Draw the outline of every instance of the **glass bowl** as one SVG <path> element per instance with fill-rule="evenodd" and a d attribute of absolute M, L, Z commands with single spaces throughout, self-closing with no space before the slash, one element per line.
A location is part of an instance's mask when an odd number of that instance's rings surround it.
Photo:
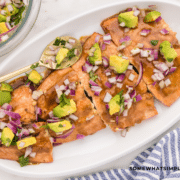
<path fill-rule="evenodd" d="M 17 28 L 9 38 L 7 41 L 0 43 L 0 57 L 6 54 L 11 51 L 15 48 L 23 41 L 30 31 L 35 23 L 36 20 L 38 16 L 40 9 L 41 4 L 41 0 L 29 0 L 29 5 L 28 5 L 24 14 Z"/>

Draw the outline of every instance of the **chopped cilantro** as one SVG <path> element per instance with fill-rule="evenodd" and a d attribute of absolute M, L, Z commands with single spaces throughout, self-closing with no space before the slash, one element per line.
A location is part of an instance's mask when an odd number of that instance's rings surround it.
<path fill-rule="evenodd" d="M 18 137 L 16 136 L 15 135 L 11 143 L 12 146 L 15 146 L 17 141 L 18 141 Z M 18 130 L 19 130 L 19 129 L 18 128 Z M 19 133 L 19 132 L 18 131 L 18 133 Z"/>
<path fill-rule="evenodd" d="M 29 158 L 28 157 L 24 158 L 24 154 L 23 156 L 19 157 L 19 163 L 21 167 L 27 166 L 29 163 Z"/>
<path fill-rule="evenodd" d="M 66 41 L 64 40 L 62 40 L 58 38 L 57 37 L 53 45 L 58 46 L 61 44 L 61 45 L 65 45 Z"/>
<path fill-rule="evenodd" d="M 57 64 L 56 67 L 56 69 L 60 67 L 61 65 L 62 64 Z"/>
<path fill-rule="evenodd" d="M 61 124 L 59 124 L 59 127 L 65 127 Z"/>
<path fill-rule="evenodd" d="M 134 102 L 136 102 L 136 98 L 135 97 L 133 98 Z"/>
<path fill-rule="evenodd" d="M 24 12 L 25 8 L 23 5 L 19 10 L 17 14 L 12 15 L 10 20 L 10 24 L 14 22 L 15 25 L 17 25 L 20 21 L 22 18 L 22 13 Z"/>
<path fill-rule="evenodd" d="M 69 60 L 73 58 L 74 56 L 75 58 L 75 56 L 74 52 L 75 48 L 71 48 L 73 49 L 69 50 L 69 53 L 68 51 L 67 56 Z"/>
<path fill-rule="evenodd" d="M 40 128 L 48 129 L 50 127 L 47 125 L 44 125 L 40 126 Z"/>
<path fill-rule="evenodd" d="M 119 97 L 119 100 L 115 102 L 120 106 L 120 110 L 119 114 L 121 114 L 124 110 L 124 97 L 122 96 L 123 94 L 123 90 L 122 90 L 118 93 Z"/>
<path fill-rule="evenodd" d="M 22 129 L 17 128 L 18 134 L 21 133 Z"/>
<path fill-rule="evenodd" d="M 70 105 L 70 99 L 66 98 L 65 94 L 63 93 L 60 98 L 59 101 L 61 102 L 58 104 L 62 107 L 66 105 Z"/>
<path fill-rule="evenodd" d="M 91 71 L 89 72 L 90 80 L 95 81 L 98 77 L 99 76 L 95 75 L 93 71 Z"/>
<path fill-rule="evenodd" d="M 25 81 L 25 85 L 26 84 L 31 81 L 28 79 Z"/>
<path fill-rule="evenodd" d="M 34 64 L 30 67 L 32 70 L 38 67 L 39 65 L 39 63 L 35 63 L 37 64 Z"/>
<path fill-rule="evenodd" d="M 151 40 L 151 44 L 154 46 L 156 46 L 158 44 L 158 40 Z"/>

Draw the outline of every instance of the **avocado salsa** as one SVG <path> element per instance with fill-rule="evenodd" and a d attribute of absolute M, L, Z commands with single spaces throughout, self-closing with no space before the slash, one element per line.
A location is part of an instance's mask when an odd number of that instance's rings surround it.
<path fill-rule="evenodd" d="M 19 0 L 1 0 L 0 9 L 0 43 L 5 41 L 9 39 L 10 33 L 11 35 L 18 26 L 22 18 L 23 13 L 25 10 L 26 6 L 28 6 L 29 5 L 25 2 L 27 1 Z"/>
<path fill-rule="evenodd" d="M 49 64 L 57 70 L 51 71 L 46 68 L 46 73 L 39 72 L 38 64 L 32 65 L 32 70 L 22 77 L 10 83 L 3 82 L 0 86 L 0 135 L 1 139 L 0 148 L 0 158 L 14 160 L 18 161 L 22 167 L 30 164 L 41 163 L 47 163 L 53 161 L 52 151 L 54 146 L 80 139 L 93 134 L 103 129 L 107 126 L 114 132 L 119 131 L 124 138 L 130 126 L 132 126 L 158 114 L 154 102 L 155 97 L 169 107 L 180 95 L 177 91 L 180 85 L 176 84 L 179 70 L 179 45 L 174 33 L 168 26 L 161 17 L 161 13 L 153 9 L 141 9 L 134 7 L 125 10 L 103 21 L 101 25 L 105 33 L 104 35 L 95 32 L 81 41 L 83 48 L 82 54 L 79 60 L 72 66 L 68 63 L 79 54 L 78 49 L 73 38 L 67 39 L 57 38 L 48 46 L 47 46 L 41 59 L 42 63 Z M 68 67 L 65 69 L 57 69 L 65 62 Z M 1 151 L 8 153 L 2 155 Z M 9 149 L 11 149 L 11 155 L 9 155 Z"/>

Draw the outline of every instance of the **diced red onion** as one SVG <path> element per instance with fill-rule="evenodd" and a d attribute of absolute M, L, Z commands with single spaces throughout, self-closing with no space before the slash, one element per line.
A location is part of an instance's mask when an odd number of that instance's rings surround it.
<path fill-rule="evenodd" d="M 108 91 L 105 96 L 103 101 L 106 103 L 108 103 L 111 99 L 112 97 L 110 93 L 109 95 Z"/>
<path fill-rule="evenodd" d="M 127 100 L 125 99 L 130 99 L 130 95 L 127 93 L 123 95 L 124 99 Z"/>
<path fill-rule="evenodd" d="M 53 111 L 50 111 L 49 113 L 49 117 L 52 118 L 54 116 Z"/>
<path fill-rule="evenodd" d="M 110 34 L 109 33 L 105 35 L 104 34 L 103 39 L 105 41 L 107 41 L 112 39 Z"/>
<path fill-rule="evenodd" d="M 95 43 L 99 42 L 100 36 L 101 35 L 97 35 L 95 38 Z"/>
<path fill-rule="evenodd" d="M 143 66 L 141 61 L 140 63 L 139 74 L 138 79 L 136 85 L 137 86 L 140 82 L 142 78 L 143 74 Z"/>
<path fill-rule="evenodd" d="M 69 49 L 72 49 L 73 46 L 69 43 L 66 42 L 65 47 Z"/>
<path fill-rule="evenodd" d="M 135 10 L 133 14 L 134 16 L 138 16 L 140 13 L 140 11 L 139 10 Z"/>
<path fill-rule="evenodd" d="M 91 116 L 86 118 L 86 121 L 88 121 L 94 118 L 96 116 L 93 115 Z"/>
<path fill-rule="evenodd" d="M 162 18 L 160 15 L 155 21 L 155 22 L 159 22 Z"/>
<path fill-rule="evenodd" d="M 116 116 L 116 123 L 118 126 L 119 117 L 120 116 Z"/>
<path fill-rule="evenodd" d="M 148 8 L 152 10 L 156 10 L 157 8 L 157 6 L 155 5 L 149 5 Z"/>
<path fill-rule="evenodd" d="M 4 104 L 3 104 L 1 108 L 8 111 L 12 111 L 12 106 L 7 103 L 6 103 Z"/>
<path fill-rule="evenodd" d="M 14 119 L 20 119 L 22 117 L 17 113 L 12 112 L 5 110 L 3 110 L 5 114 L 13 118 Z"/>
<path fill-rule="evenodd" d="M 32 152 L 32 147 L 27 147 L 25 153 L 24 158 L 28 157 Z"/>
<path fill-rule="evenodd" d="M 68 90 L 70 89 L 66 90 L 64 94 L 67 96 L 70 94 L 70 90 Z"/>
<path fill-rule="evenodd" d="M 69 80 L 67 78 L 64 82 L 64 83 L 66 86 L 70 84 Z"/>
<path fill-rule="evenodd" d="M 147 50 L 140 50 L 140 56 L 143 57 L 148 57 L 149 53 Z"/>
<path fill-rule="evenodd" d="M 69 43 L 74 44 L 75 44 L 75 40 L 73 39 L 69 39 Z"/>
<path fill-rule="evenodd" d="M 127 117 L 126 116 L 128 115 L 128 110 L 126 108 L 123 112 L 123 116 Z"/>
<path fill-rule="evenodd" d="M 89 84 L 93 86 L 98 86 L 99 88 L 99 85 L 93 81 L 91 80 L 90 79 Z"/>
<path fill-rule="evenodd" d="M 141 100 L 142 100 L 142 98 L 140 94 L 139 94 L 135 97 L 136 101 L 137 102 Z"/>
<path fill-rule="evenodd" d="M 30 134 L 31 132 L 31 134 L 35 133 L 35 130 L 33 128 L 29 128 L 28 130 Z"/>
<path fill-rule="evenodd" d="M 75 96 L 75 90 L 70 89 L 72 90 L 70 90 L 70 95 L 73 96 Z"/>
<path fill-rule="evenodd" d="M 5 128 L 7 125 L 8 124 L 4 122 L 0 122 L 0 128 L 1 130 Z"/>
<path fill-rule="evenodd" d="M 130 98 L 134 98 L 136 95 L 136 90 L 134 89 L 130 94 Z"/>
<path fill-rule="evenodd" d="M 169 78 L 164 81 L 164 82 L 166 86 L 166 87 L 170 85 L 171 83 L 170 79 Z"/>
<path fill-rule="evenodd" d="M 66 90 L 66 86 L 62 85 L 58 88 L 62 91 Z"/>
<path fill-rule="evenodd" d="M 169 73 L 173 73 L 177 68 L 178 67 L 171 67 L 169 71 Z"/>
<path fill-rule="evenodd" d="M 101 49 L 103 52 L 106 48 L 106 44 L 103 43 L 101 47 Z"/>
<path fill-rule="evenodd" d="M 72 127 L 67 133 L 60 135 L 59 135 L 55 138 L 60 138 L 64 139 L 68 137 L 70 134 L 71 136 L 71 134 L 74 130 L 75 126 L 73 124 Z"/>
<path fill-rule="evenodd" d="M 35 90 L 37 91 L 33 91 L 32 96 L 32 97 L 34 100 L 38 100 L 38 99 L 43 93 L 43 91 L 39 90 Z"/>
<path fill-rule="evenodd" d="M 133 66 L 132 65 L 128 65 L 128 68 L 126 69 L 131 70 L 133 69 Z"/>
<path fill-rule="evenodd" d="M 163 79 L 162 81 L 159 82 L 159 85 L 162 90 L 165 86 L 165 83 Z"/>
<path fill-rule="evenodd" d="M 14 10 L 11 4 L 9 4 L 8 6 L 7 4 L 8 11 L 11 12 Z"/>
<path fill-rule="evenodd" d="M 159 32 L 164 35 L 169 34 L 169 31 L 164 28 L 165 29 L 163 29 Z"/>
<path fill-rule="evenodd" d="M 78 119 L 78 117 L 73 114 L 69 115 L 69 118 L 75 121 L 79 120 Z"/>
<path fill-rule="evenodd" d="M 53 120 L 55 119 L 47 119 L 47 123 L 55 123 L 59 122 L 59 119 Z"/>
<path fill-rule="evenodd" d="M 129 32 L 130 28 L 124 28 L 124 32 L 127 33 L 125 32 Z"/>
<path fill-rule="evenodd" d="M 106 69 L 109 65 L 109 59 L 105 57 L 102 57 L 103 61 L 103 65 Z"/>
<path fill-rule="evenodd" d="M 147 36 L 150 32 L 150 30 L 148 29 L 143 29 L 140 34 L 140 35 L 145 36 Z"/>
<path fill-rule="evenodd" d="M 7 40 L 8 40 L 9 36 L 7 35 L 3 35 L 5 36 L 1 36 L 1 41 L 3 41 L 3 42 Z"/>
<path fill-rule="evenodd" d="M 169 74 L 169 68 L 168 70 L 164 71 L 163 75 L 166 76 Z"/>
<path fill-rule="evenodd" d="M 131 50 L 132 55 L 135 55 L 141 52 L 142 51 L 138 48 L 135 48 Z"/>
<path fill-rule="evenodd" d="M 32 152 L 29 156 L 32 158 L 35 158 L 36 156 L 36 152 Z"/>
<path fill-rule="evenodd" d="M 153 82 L 152 85 L 155 86 L 156 84 L 156 82 Z"/>
<path fill-rule="evenodd" d="M 118 46 L 117 49 L 119 51 L 125 48 L 127 46 L 125 45 L 120 45 L 122 46 Z"/>
<path fill-rule="evenodd" d="M 173 60 L 172 62 L 170 62 L 166 61 L 166 64 L 168 67 L 172 67 L 174 64 Z"/>
<path fill-rule="evenodd" d="M 119 88 L 122 88 L 123 84 L 122 83 L 118 83 L 115 85 Z"/>
<path fill-rule="evenodd" d="M 85 136 L 81 134 L 77 134 L 76 139 L 84 139 Z"/>
<path fill-rule="evenodd" d="M 152 56 L 148 57 L 147 58 L 148 61 L 153 61 L 154 59 L 154 57 L 150 57 Z"/>
<path fill-rule="evenodd" d="M 111 76 L 111 74 L 112 73 L 108 72 L 107 71 L 106 76 Z"/>
<path fill-rule="evenodd" d="M 107 81 L 105 84 L 105 86 L 107 86 L 109 88 L 113 87 L 112 86 L 112 84 Z"/>
<path fill-rule="evenodd" d="M 34 123 L 31 125 L 36 129 L 40 128 Z"/>
<path fill-rule="evenodd" d="M 125 74 L 119 74 L 121 75 L 117 75 L 116 78 L 117 82 L 122 82 L 124 80 L 125 76 Z"/>
<path fill-rule="evenodd" d="M 6 114 L 5 113 L 4 111 L 0 109 L 0 118 L 4 118 Z"/>
<path fill-rule="evenodd" d="M 113 78 L 108 78 L 108 81 L 113 84 L 116 84 L 116 77 L 111 77 Z"/>
<path fill-rule="evenodd" d="M 69 85 L 69 89 L 71 89 L 75 90 L 76 89 L 76 85 L 75 82 L 71 82 Z"/>
<path fill-rule="evenodd" d="M 107 104 L 105 105 L 107 110 L 109 110 L 109 104 Z"/>
<path fill-rule="evenodd" d="M 135 77 L 135 75 L 131 73 L 129 76 L 129 80 L 133 81 Z"/>
<path fill-rule="evenodd" d="M 101 65 L 103 63 L 100 61 L 95 61 L 95 65 Z"/>
<path fill-rule="evenodd" d="M 137 46 L 139 48 L 143 48 L 144 46 L 144 44 L 142 43 L 138 43 Z"/>
<path fill-rule="evenodd" d="M 120 43 L 132 40 L 130 38 L 130 36 L 125 36 L 125 37 L 120 39 L 119 41 Z"/>
<path fill-rule="evenodd" d="M 0 6 L 5 6 L 5 0 L 0 0 Z"/>
<path fill-rule="evenodd" d="M 125 22 L 121 22 L 119 25 L 122 27 L 125 27 Z"/>
<path fill-rule="evenodd" d="M 99 67 L 98 66 L 94 66 L 92 70 L 94 73 Z"/>
<path fill-rule="evenodd" d="M 165 63 L 161 62 L 157 64 L 155 64 L 155 67 L 161 71 L 162 72 L 163 72 L 169 69 L 167 65 Z"/>

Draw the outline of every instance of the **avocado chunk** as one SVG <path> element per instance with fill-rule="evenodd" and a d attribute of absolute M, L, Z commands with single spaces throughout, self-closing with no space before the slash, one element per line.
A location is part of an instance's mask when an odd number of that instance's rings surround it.
<path fill-rule="evenodd" d="M 177 56 L 177 53 L 174 48 L 171 48 L 171 43 L 168 41 L 163 41 L 160 45 L 160 51 L 161 53 L 168 62 L 172 62 Z"/>
<path fill-rule="evenodd" d="M 9 147 L 14 137 L 14 134 L 10 128 L 6 127 L 5 127 L 2 132 L 1 138 L 2 144 L 3 144 L 8 147 Z"/>
<path fill-rule="evenodd" d="M 13 90 L 12 86 L 7 83 L 3 82 L 2 84 L 1 82 L 1 88 L 0 89 L 1 91 L 5 91 L 12 92 Z"/>
<path fill-rule="evenodd" d="M 42 77 L 36 70 L 32 70 L 29 75 L 28 78 L 28 79 L 34 83 L 35 84 L 39 84 L 42 79 Z"/>
<path fill-rule="evenodd" d="M 114 70 L 118 73 L 123 73 L 127 69 L 129 64 L 129 60 L 125 59 L 124 59 L 121 57 L 114 55 L 112 56 L 110 56 L 110 66 L 114 68 Z"/>
<path fill-rule="evenodd" d="M 112 115 L 118 112 L 121 113 L 123 112 L 124 108 L 124 97 L 122 96 L 123 92 L 122 90 L 121 92 L 116 95 L 110 100 L 109 105 L 109 114 Z"/>
<path fill-rule="evenodd" d="M 6 91 L 1 91 L 0 89 L 0 106 L 1 106 L 5 103 L 9 103 L 11 100 L 11 96 L 10 92 Z"/>
<path fill-rule="evenodd" d="M 60 122 L 54 123 L 48 123 L 48 127 L 53 131 L 56 133 L 62 132 L 66 130 L 68 130 L 72 128 L 72 125 L 69 121 L 65 120 Z"/>
<path fill-rule="evenodd" d="M 130 28 L 134 28 L 138 26 L 138 17 L 133 15 L 134 11 L 130 11 L 128 12 L 120 13 L 118 17 L 118 19 L 119 23 L 120 23 L 124 22 L 126 27 Z"/>
<path fill-rule="evenodd" d="M 6 22 L 6 16 L 4 16 L 0 14 L 0 22 Z"/>
<path fill-rule="evenodd" d="M 97 65 L 102 64 L 102 59 L 101 50 L 98 43 L 96 43 L 91 47 L 90 51 L 92 51 L 92 49 L 94 49 L 93 56 L 89 56 L 89 62 L 93 65 Z"/>
<path fill-rule="evenodd" d="M 58 64 L 60 64 L 67 55 L 69 51 L 67 48 L 61 48 L 58 52 L 56 56 L 57 65 Z"/>
<path fill-rule="evenodd" d="M 157 11 L 152 11 L 150 12 L 145 16 L 144 21 L 146 23 L 152 22 L 156 20 L 157 18 L 161 16 L 161 13 Z"/>
<path fill-rule="evenodd" d="M 13 6 L 13 11 L 10 12 L 7 6 L 5 8 L 4 6 L 4 10 L 8 13 L 5 15 L 9 16 L 17 14 L 19 11 L 20 10 L 13 5 L 15 4 L 11 4 L 12 8 Z"/>
<path fill-rule="evenodd" d="M 61 104 L 57 106 L 53 109 L 53 112 L 54 116 L 59 117 L 60 118 L 71 114 L 75 112 L 76 112 L 76 104 L 71 98 L 70 103 L 70 105 L 67 104 L 63 106 L 61 106 Z"/>
<path fill-rule="evenodd" d="M 10 30 L 6 27 L 6 26 L 5 22 L 1 22 L 0 25 L 0 34 L 2 34 Z"/>
<path fill-rule="evenodd" d="M 21 140 L 18 141 L 17 144 L 18 149 L 22 149 L 31 145 L 36 144 L 36 142 L 37 142 L 35 137 L 29 137 L 25 138 Z"/>

